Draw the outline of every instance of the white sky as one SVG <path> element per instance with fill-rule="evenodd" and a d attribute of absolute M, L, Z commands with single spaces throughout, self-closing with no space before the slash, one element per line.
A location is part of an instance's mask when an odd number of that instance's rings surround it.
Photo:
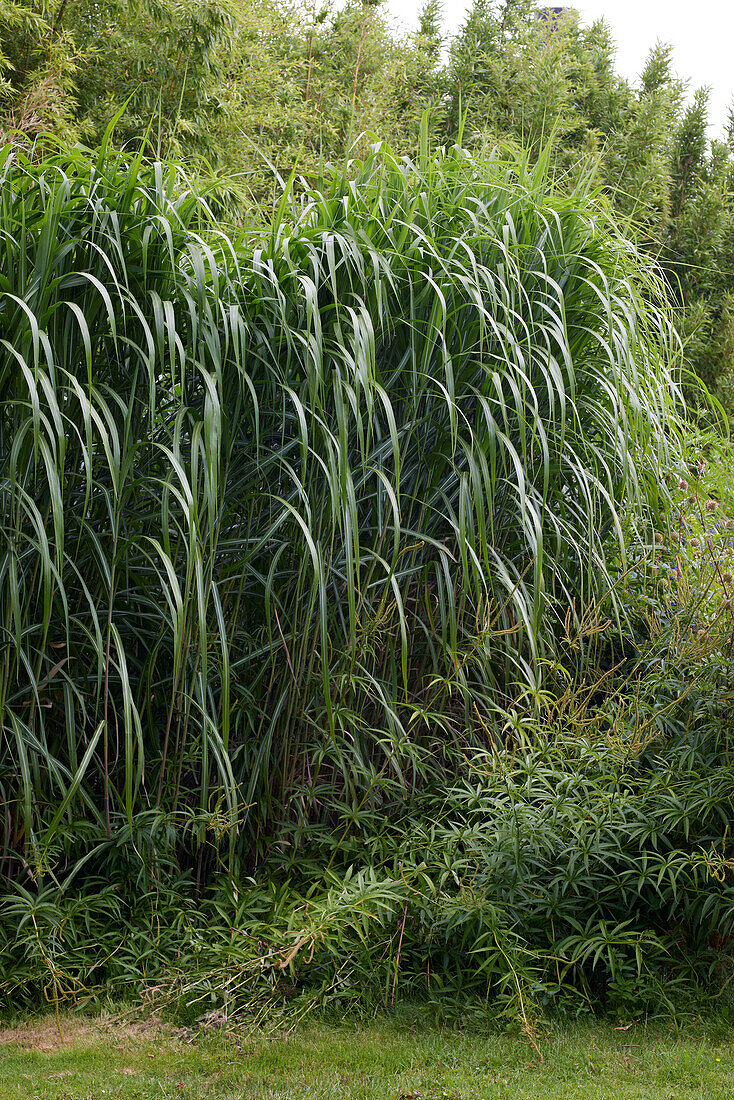
<path fill-rule="evenodd" d="M 710 114 L 713 136 L 723 136 L 727 123 L 728 110 L 734 99 L 734 0 L 566 0 L 566 5 L 576 8 L 585 24 L 603 17 L 610 26 L 617 45 L 617 70 L 630 80 L 636 80 L 649 50 L 659 40 L 674 47 L 674 68 L 678 76 L 689 81 L 691 89 L 703 85 L 711 87 Z M 387 0 L 387 6 L 405 28 L 415 29 L 422 0 Z M 461 0 L 444 0 L 444 23 L 448 33 L 455 33 L 463 21 L 469 4 Z"/>

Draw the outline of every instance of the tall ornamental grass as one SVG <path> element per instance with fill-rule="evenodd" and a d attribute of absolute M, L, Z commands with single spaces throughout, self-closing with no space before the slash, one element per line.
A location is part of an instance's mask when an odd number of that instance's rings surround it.
<path fill-rule="evenodd" d="M 658 279 L 618 233 L 603 203 L 582 191 L 565 197 L 549 190 L 544 169 L 504 155 L 478 164 L 457 148 L 407 163 L 380 149 L 316 187 L 284 193 L 268 230 L 252 242 L 221 232 L 204 198 L 178 167 L 127 159 L 104 147 L 96 154 L 79 149 L 34 162 L 7 147 L 0 163 L 0 767 L 3 871 L 23 889 L 113 880 L 127 867 L 139 886 L 156 862 L 157 835 L 175 836 L 176 868 L 205 883 L 220 860 L 250 870 L 281 828 L 285 863 L 297 859 L 300 837 L 322 824 L 381 812 L 386 791 L 414 790 L 466 751 L 499 737 L 495 714 L 519 690 L 538 694 L 567 622 L 607 596 L 611 617 L 629 531 L 643 533 L 677 446 L 670 326 Z"/>

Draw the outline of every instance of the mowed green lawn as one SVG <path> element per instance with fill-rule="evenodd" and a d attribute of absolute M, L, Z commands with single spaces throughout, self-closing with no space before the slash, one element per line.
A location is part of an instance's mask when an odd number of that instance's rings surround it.
<path fill-rule="evenodd" d="M 196 1036 L 146 1025 L 64 1017 L 61 1042 L 52 1019 L 0 1032 L 0 1097 L 4 1100 L 101 1100 L 107 1096 L 120 1100 L 217 1100 L 265 1100 L 469 1100 L 473 1098 L 516 1098 L 564 1100 L 716 1100 L 734 1097 L 734 1035 L 721 1026 L 689 1028 L 683 1033 L 636 1024 L 623 1031 L 601 1023 L 571 1025 L 547 1024 L 538 1039 L 542 1058 L 521 1038 L 497 1033 L 484 1034 L 402 1027 L 385 1023 L 346 1027 L 303 1025 L 290 1035 L 273 1038 L 258 1034 Z"/>

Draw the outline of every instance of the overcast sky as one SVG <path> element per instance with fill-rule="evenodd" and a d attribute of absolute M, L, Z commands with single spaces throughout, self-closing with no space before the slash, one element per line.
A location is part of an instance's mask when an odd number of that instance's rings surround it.
<path fill-rule="evenodd" d="M 728 110 L 734 99 L 734 0 L 597 0 L 578 0 L 567 5 L 576 8 L 585 24 L 602 16 L 611 27 L 617 44 L 617 70 L 632 81 L 638 77 L 649 49 L 659 40 L 673 46 L 676 75 L 690 81 L 691 87 L 706 85 L 711 88 L 710 111 L 713 134 L 722 137 L 726 127 Z M 406 29 L 415 29 L 422 0 L 386 0 L 390 9 Z M 445 25 L 448 32 L 454 33 L 462 23 L 469 4 L 461 0 L 444 0 Z"/>

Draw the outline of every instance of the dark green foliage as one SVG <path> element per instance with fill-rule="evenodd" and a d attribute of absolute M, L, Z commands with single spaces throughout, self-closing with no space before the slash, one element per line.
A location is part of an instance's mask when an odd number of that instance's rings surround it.
<path fill-rule="evenodd" d="M 583 634 L 586 610 L 613 589 L 628 538 L 641 538 L 666 498 L 662 473 L 679 460 L 669 321 L 659 283 L 616 229 L 603 200 L 551 191 L 544 168 L 516 159 L 475 162 L 458 148 L 431 157 L 412 165 L 384 150 L 292 201 L 286 192 L 269 230 L 247 244 L 223 235 L 181 171 L 81 149 L 37 162 L 5 150 L 2 196 L 3 333 L 0 360 L 0 485 L 4 546 L 0 565 L 3 869 L 13 886 L 6 910 L 19 973 L 59 997 L 114 976 L 137 982 L 171 956 L 172 942 L 194 951 L 204 932 L 180 897 L 203 896 L 224 880 L 253 936 L 244 945 L 243 983 L 260 973 L 261 940 L 277 964 L 300 925 L 304 892 L 313 924 L 298 950 L 337 954 L 408 903 L 398 865 L 419 882 L 427 855 L 413 820 L 435 820 L 435 852 L 449 873 L 461 854 L 452 837 L 475 823 L 467 791 L 448 777 L 513 736 L 504 702 L 525 698 L 535 712 L 575 629 Z M 475 952 L 490 928 L 469 905 L 463 917 L 433 869 L 427 887 L 446 909 L 442 951 Z M 248 873 L 272 874 L 278 905 L 256 892 L 237 903 Z M 513 927 L 524 903 L 500 894 L 490 907 Z M 513 974 L 525 953 L 518 930 L 506 931 L 501 952 L 513 949 Z M 410 934 L 416 976 L 435 948 Z M 500 806 L 492 783 L 478 798 Z M 462 874 L 467 890 L 477 876 L 470 863 Z"/>
<path fill-rule="evenodd" d="M 230 1013 L 242 1008 L 258 1017 L 297 995 L 296 1012 L 315 1004 L 372 1009 L 407 999 L 427 1005 L 442 1020 L 474 1003 L 474 1012 L 504 1015 L 530 1029 L 537 1010 L 551 1006 L 575 1015 L 603 1007 L 615 1013 L 671 1011 L 686 991 L 719 992 L 730 964 L 734 914 L 734 892 L 723 857 L 734 799 L 730 738 L 723 715 L 699 725 L 694 715 L 709 703 L 702 698 L 663 719 L 667 738 L 637 755 L 605 738 L 540 740 L 508 752 L 476 754 L 443 789 L 431 783 L 420 792 L 385 783 L 382 815 L 344 813 L 333 829 L 316 829 L 293 864 L 286 845 L 263 866 L 259 882 L 223 876 L 193 911 L 185 904 L 192 884 L 165 877 L 147 885 L 116 856 L 111 865 L 118 889 L 103 879 L 85 881 L 92 898 L 82 900 L 51 885 L 40 892 L 20 890 L 2 909 L 10 937 L 2 960 L 6 987 L 16 1002 L 21 990 L 30 1003 L 42 992 L 78 999 L 105 988 L 135 991 L 145 978 L 161 1000 L 191 1022 L 216 1006 Z M 166 839 L 142 819 L 137 839 L 148 836 L 159 856 L 167 857 Z M 132 842 L 121 830 L 120 850 Z"/>
<path fill-rule="evenodd" d="M 278 3 L 82 7 L 0 0 L 4 127 L 19 130 L 3 151 L 0 208 L 0 787 L 3 799 L 0 970 L 4 992 L 27 1004 L 151 986 L 187 1019 L 215 1004 L 261 1014 L 286 1001 L 384 1006 L 410 996 L 446 1015 L 472 1001 L 515 1018 L 532 1039 L 533 1011 L 548 1003 L 566 1010 L 668 1008 L 677 989 L 722 985 L 730 964 L 732 928 L 730 707 L 734 554 L 717 511 L 721 493 L 691 495 L 679 443 L 677 356 L 666 293 L 672 293 L 688 364 L 725 397 L 734 345 L 732 149 L 706 140 L 706 95 L 685 104 L 665 46 L 652 51 L 637 90 L 616 76 L 606 27 L 537 19 L 532 2 L 477 3 L 442 67 L 438 4 L 427 2 L 415 38 L 396 40 L 378 3 L 307 12 Z M 238 172 L 237 188 L 267 228 L 243 238 L 223 233 L 215 212 L 234 207 L 231 191 L 148 159 L 155 149 L 202 153 Z M 661 261 L 667 284 L 639 257 L 588 180 L 595 175 L 638 245 Z M 100 151 L 57 152 L 43 130 L 102 141 Z M 112 129 L 116 140 L 144 137 L 139 157 L 111 154 L 107 118 L 129 98 Z M 351 151 L 365 158 L 338 172 L 322 167 Z M 395 153 L 373 144 L 369 130 L 393 138 Z M 674 521 L 665 484 L 682 486 Z M 415 122 L 429 103 L 415 158 Z M 525 154 L 496 152 L 508 136 Z M 429 133 L 450 146 L 429 156 Z M 461 130 L 474 155 L 450 145 Z"/>

